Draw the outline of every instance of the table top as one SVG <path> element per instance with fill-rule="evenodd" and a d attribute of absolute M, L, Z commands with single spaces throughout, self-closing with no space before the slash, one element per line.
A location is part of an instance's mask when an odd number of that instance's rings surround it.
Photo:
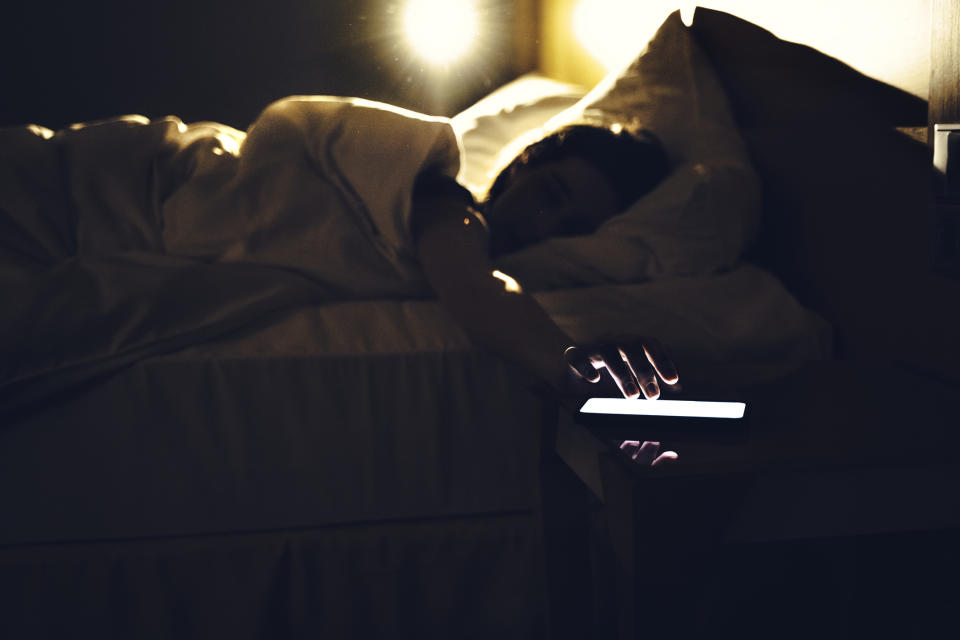
<path fill-rule="evenodd" d="M 750 477 L 740 516 L 731 525 L 730 538 L 744 540 L 960 526 L 960 412 L 960 392 L 955 388 L 892 365 L 877 363 L 827 361 L 814 362 L 776 381 L 739 389 L 718 385 L 721 397 L 746 401 L 750 410 L 748 432 L 742 440 L 728 443 L 687 441 L 661 444 L 679 453 L 678 461 L 652 468 L 632 463 L 615 442 L 600 437 L 573 421 L 571 413 L 561 410 L 557 435 L 557 452 L 602 501 L 605 491 L 598 457 L 615 460 L 635 485 L 668 492 L 671 486 L 702 476 L 705 483 L 738 475 Z"/>
<path fill-rule="evenodd" d="M 746 437 L 726 443 L 707 440 L 671 443 L 665 439 L 664 446 L 680 452 L 680 464 L 654 469 L 656 473 L 687 475 L 694 473 L 753 471 L 767 469 L 902 465 L 906 462 L 927 464 L 960 464 L 960 390 L 892 365 L 843 361 L 815 361 L 780 379 L 739 389 L 729 385 L 719 385 L 714 393 L 703 383 L 691 391 L 697 398 L 708 397 L 747 402 L 748 409 Z M 690 393 L 680 393 L 675 398 L 684 399 Z M 606 445 L 615 450 L 614 442 Z"/>

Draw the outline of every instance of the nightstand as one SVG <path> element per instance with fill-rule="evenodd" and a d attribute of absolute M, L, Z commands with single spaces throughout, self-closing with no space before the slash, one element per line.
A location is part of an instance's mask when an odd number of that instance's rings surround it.
<path fill-rule="evenodd" d="M 557 410 L 552 444 L 559 459 L 575 474 L 590 498 L 543 505 L 546 511 L 567 509 L 567 521 L 587 518 L 580 531 L 593 548 L 592 575 L 593 629 L 613 630 L 619 638 L 683 636 L 717 628 L 705 615 L 723 615 L 740 636 L 763 633 L 772 605 L 754 609 L 748 600 L 773 594 L 755 593 L 773 556 L 784 570 L 773 577 L 784 598 L 774 598 L 783 615 L 796 615 L 798 637 L 806 630 L 821 630 L 837 616 L 844 617 L 844 629 L 882 622 L 881 631 L 919 623 L 921 631 L 938 631 L 949 622 L 960 592 L 955 576 L 960 572 L 960 428 L 956 389 L 888 365 L 835 361 L 813 362 L 788 377 L 741 391 L 752 412 L 748 438 L 739 443 L 663 443 L 679 452 L 678 462 L 653 468 L 637 466 L 611 442 L 575 423 L 566 409 Z M 902 608 L 885 612 L 883 618 L 869 617 L 875 591 Z M 730 601 L 737 589 L 747 593 L 737 612 L 729 607 L 710 613 L 711 602 Z M 939 606 L 923 604 L 937 597 L 932 582 L 939 579 L 951 590 Z M 548 563 L 585 564 L 567 547 L 565 558 L 547 555 Z M 812 569 L 820 563 L 838 570 L 842 576 L 822 576 Z M 875 576 L 873 568 L 886 562 L 903 570 Z M 805 611 L 807 603 L 828 602 L 817 610 Z M 772 637 L 784 637 L 784 629 L 767 629 Z M 925 553 L 939 560 L 925 565 Z M 568 599 L 576 592 L 567 586 Z"/>

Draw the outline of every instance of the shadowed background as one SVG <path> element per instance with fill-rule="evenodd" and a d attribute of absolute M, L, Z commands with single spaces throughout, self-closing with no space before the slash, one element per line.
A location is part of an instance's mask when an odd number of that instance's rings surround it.
<path fill-rule="evenodd" d="M 695 2 L 612 0 L 479 0 L 475 5 L 480 22 L 477 41 L 464 57 L 445 67 L 436 67 L 414 54 L 402 29 L 405 0 L 282 0 L 275 2 L 208 0 L 201 2 L 178 0 L 151 6 L 110 0 L 75 3 L 62 0 L 42 0 L 5 7 L 0 29 L 0 125 L 38 123 L 51 128 L 130 112 L 153 117 L 175 114 L 186 120 L 216 120 L 244 129 L 268 102 L 286 95 L 304 93 L 360 96 L 434 114 L 452 115 L 502 83 L 531 70 L 585 85 L 593 84 L 620 57 L 637 52 L 669 12 L 682 7 L 688 22 Z M 860 70 L 926 99 L 929 93 L 931 5 L 941 0 L 908 0 L 889 4 L 858 0 L 772 3 L 756 0 L 716 0 L 698 4 L 740 15 L 786 39 L 812 45 Z M 583 39 L 599 38 L 602 51 Z"/>

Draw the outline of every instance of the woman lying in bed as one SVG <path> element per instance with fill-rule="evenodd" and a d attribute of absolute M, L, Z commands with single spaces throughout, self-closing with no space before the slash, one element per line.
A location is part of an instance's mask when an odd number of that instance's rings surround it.
<path fill-rule="evenodd" d="M 637 338 L 576 345 L 511 277 L 493 269 L 490 258 L 526 247 L 550 237 L 588 234 L 651 190 L 668 172 L 668 159 L 654 136 L 639 138 L 602 127 L 568 126 L 532 144 L 500 172 L 479 212 L 469 192 L 450 178 L 425 172 L 414 188 L 412 222 L 417 253 L 430 284 L 448 310 L 475 341 L 530 368 L 564 394 L 583 395 L 581 378 L 594 383 L 601 379 L 598 369 L 606 369 L 625 397 L 655 399 L 661 394 L 658 378 L 674 389 L 679 381 L 675 367 L 654 338 Z M 673 451 L 658 455 L 658 444 L 626 441 L 620 447 L 633 453 L 634 460 L 656 463 L 677 457 Z"/>
<path fill-rule="evenodd" d="M 412 224 L 418 256 L 433 289 L 474 340 L 524 364 L 558 389 L 570 389 L 570 368 L 592 383 L 600 379 L 597 370 L 605 367 L 625 397 L 659 398 L 658 376 L 670 386 L 677 382 L 676 372 L 656 340 L 650 338 L 575 346 L 511 277 L 493 269 L 490 259 L 526 247 L 553 236 L 587 235 L 651 190 L 668 173 L 668 163 L 662 148 L 653 136 L 641 138 L 599 127 L 579 125 L 562 128 L 528 147 L 500 172 L 479 212 L 469 192 L 450 178 L 426 172 L 419 178 L 414 191 Z M 565 363 L 555 356 L 561 352 L 565 357 Z"/>
<path fill-rule="evenodd" d="M 658 376 L 670 386 L 678 380 L 675 369 L 654 339 L 575 345 L 513 278 L 496 270 L 490 258 L 528 246 L 552 236 L 588 234 L 651 190 L 668 172 L 667 159 L 657 140 L 587 125 L 567 127 L 526 148 L 499 175 L 481 207 L 455 179 L 459 163 L 459 145 L 448 121 L 357 99 L 297 95 L 269 105 L 241 140 L 235 155 L 203 131 L 174 157 L 170 193 L 163 205 L 163 244 L 168 253 L 222 261 L 263 262 L 301 269 L 319 280 L 345 280 L 339 262 L 349 267 L 352 291 L 375 291 L 383 278 L 368 278 L 386 258 L 388 276 L 408 281 L 422 277 L 475 342 L 521 365 L 565 395 L 586 395 L 575 380 L 599 381 L 599 369 L 606 368 L 625 397 L 659 398 Z M 362 239 L 352 239 L 358 226 L 364 231 Z M 365 252 L 373 245 L 380 251 L 369 257 Z"/>
<path fill-rule="evenodd" d="M 455 181 L 461 152 L 450 122 L 359 99 L 307 96 L 283 99 L 266 108 L 246 134 L 211 122 L 187 126 L 177 119 L 121 118 L 52 132 L 38 127 L 1 131 L 5 157 L 0 163 L 0 216 L 6 228 L 20 230 L 0 240 L 0 267 L 23 303 L 0 314 L 0 328 L 22 337 L 2 374 L 9 391 L 37 379 L 38 391 L 106 372 L 145 356 L 176 349 L 260 319 L 264 312 L 286 310 L 291 304 L 418 297 L 433 292 L 475 342 L 526 368 L 566 397 L 585 395 L 605 367 L 624 396 L 658 398 L 661 380 L 671 386 L 678 380 L 675 369 L 655 340 L 638 338 L 576 345 L 511 277 L 496 270 L 490 258 L 553 236 L 588 233 L 652 188 L 667 173 L 665 156 L 654 138 L 639 140 L 591 126 L 565 130 L 523 152 L 499 177 L 482 207 Z"/>

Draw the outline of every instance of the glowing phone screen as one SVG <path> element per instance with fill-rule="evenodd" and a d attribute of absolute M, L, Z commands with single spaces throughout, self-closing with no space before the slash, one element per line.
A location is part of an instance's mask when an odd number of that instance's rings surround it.
<path fill-rule="evenodd" d="M 732 419 L 743 418 L 746 406 L 744 402 L 697 401 L 671 400 L 662 399 L 648 400 L 618 398 L 589 398 L 580 409 L 580 413 L 597 414 L 681 417 Z"/>

